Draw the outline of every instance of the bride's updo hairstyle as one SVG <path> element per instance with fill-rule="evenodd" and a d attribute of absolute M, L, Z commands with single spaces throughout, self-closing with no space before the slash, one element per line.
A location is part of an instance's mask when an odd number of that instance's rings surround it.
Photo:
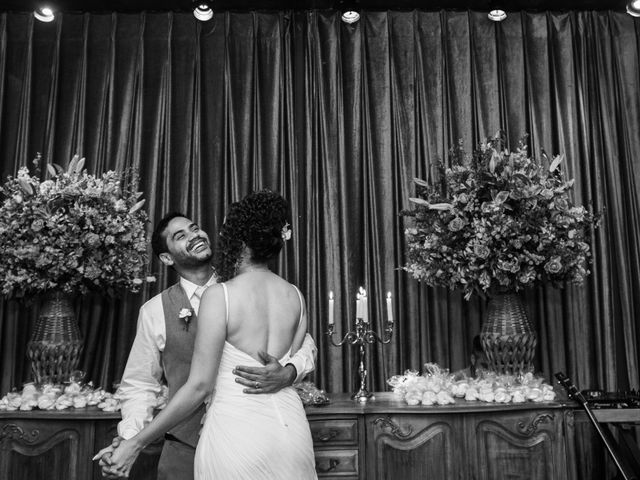
<path fill-rule="evenodd" d="M 282 196 L 269 190 L 262 190 L 250 194 L 238 202 L 232 203 L 227 213 L 225 221 L 220 230 L 217 249 L 215 253 L 214 268 L 219 281 L 226 281 L 233 277 L 244 245 L 248 246 L 251 250 L 252 254 L 251 260 L 258 263 L 264 263 L 274 258 L 282 249 L 288 224 L 287 220 L 288 204 Z"/>

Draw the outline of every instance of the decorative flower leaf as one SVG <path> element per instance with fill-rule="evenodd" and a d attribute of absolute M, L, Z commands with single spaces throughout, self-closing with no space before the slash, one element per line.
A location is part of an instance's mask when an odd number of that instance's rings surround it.
<path fill-rule="evenodd" d="M 46 165 L 49 174 L 54 178 L 57 176 L 57 172 L 55 168 L 51 164 L 47 164 L 47 167 Z"/>
<path fill-rule="evenodd" d="M 429 204 L 428 208 L 431 210 L 441 210 L 439 211 L 446 210 L 451 210 L 454 208 L 452 204 L 446 203 L 435 203 L 433 204 Z"/>
<path fill-rule="evenodd" d="M 518 172 L 514 172 L 516 173 L 513 173 L 513 178 L 516 180 L 518 180 L 526 184 L 526 185 L 530 185 L 531 184 L 531 180 L 524 174 Z"/>
<path fill-rule="evenodd" d="M 75 173 L 80 174 L 82 171 L 84 167 L 85 163 L 85 159 L 84 157 L 80 159 L 79 159 L 75 168 Z"/>
<path fill-rule="evenodd" d="M 489 171 L 493 174 L 495 171 L 496 166 L 500 161 L 500 157 L 498 153 L 495 149 L 492 149 L 492 153 L 491 158 L 489 164 Z"/>
<path fill-rule="evenodd" d="M 33 188 L 27 181 L 22 178 L 19 178 L 18 181 L 20 186 L 24 192 L 28 195 L 33 195 Z"/>
<path fill-rule="evenodd" d="M 132 214 L 141 209 L 145 202 L 145 199 L 139 201 L 129 210 L 129 214 Z"/>
<path fill-rule="evenodd" d="M 76 172 L 76 166 L 78 162 L 79 156 L 80 155 L 75 154 L 72 158 L 68 166 L 67 173 L 71 174 L 72 173 Z"/>
<path fill-rule="evenodd" d="M 509 197 L 510 192 L 508 191 L 501 191 L 495 196 L 494 201 L 497 203 L 501 204 L 505 202 Z"/>
<path fill-rule="evenodd" d="M 564 155 L 559 155 L 555 157 L 550 165 L 549 170 L 550 172 L 554 172 L 563 160 L 564 159 Z"/>

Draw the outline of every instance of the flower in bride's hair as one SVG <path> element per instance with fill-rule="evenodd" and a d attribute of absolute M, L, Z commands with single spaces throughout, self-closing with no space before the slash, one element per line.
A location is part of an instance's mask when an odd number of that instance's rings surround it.
<path fill-rule="evenodd" d="M 284 242 L 290 240 L 292 235 L 292 231 L 290 227 L 290 225 L 287 221 L 283 227 L 281 231 L 281 236 Z"/>

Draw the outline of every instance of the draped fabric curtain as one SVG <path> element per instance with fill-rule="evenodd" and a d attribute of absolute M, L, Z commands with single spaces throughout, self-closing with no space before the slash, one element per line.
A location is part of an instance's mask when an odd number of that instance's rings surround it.
<path fill-rule="evenodd" d="M 0 14 L 0 175 L 11 175 L 41 152 L 45 160 L 65 166 L 75 153 L 87 158 L 86 167 L 94 174 L 110 169 L 138 168 L 152 224 L 170 210 L 184 211 L 215 237 L 229 203 L 258 188 L 273 188 L 290 200 L 293 235 L 276 269 L 306 294 L 311 332 L 320 348 L 314 382 L 329 391 L 356 391 L 358 356 L 354 346 L 332 347 L 326 335 L 329 290 L 336 292 L 336 333 L 343 335 L 355 316 L 355 291 L 362 285 L 368 290 L 373 326 L 380 331 L 387 291 L 392 291 L 396 321 L 392 342 L 368 348 L 369 390 L 384 390 L 387 377 L 434 362 L 453 370 L 465 367 L 485 310 L 483 299 L 464 300 L 460 293 L 420 285 L 403 271 L 405 220 L 398 215 L 414 193 L 412 177 L 429 178 L 433 166 L 460 139 L 469 151 L 476 142 L 503 129 L 512 147 L 527 132 L 531 152 L 565 153 L 567 176 L 575 178 L 574 201 L 605 213 L 593 240 L 592 274 L 584 285 L 559 290 L 544 286 L 525 293 L 526 305 L 539 339 L 534 365 L 549 380 L 555 371 L 566 371 L 581 388 L 639 388 L 638 274 L 640 270 L 638 192 L 640 181 L 640 80 L 638 20 L 614 12 L 519 13 L 496 25 L 480 12 L 366 12 L 358 24 L 344 25 L 334 11 L 221 13 L 205 24 L 186 14 L 66 14 L 51 24 L 38 23 L 28 14 Z M 154 259 L 150 267 L 160 281 L 139 295 L 126 294 L 114 299 L 92 295 L 76 300 L 85 343 L 80 367 L 95 384 L 109 388 L 120 379 L 134 335 L 138 306 L 176 279 Z M 37 307 L 5 298 L 0 304 L 0 362 L 2 394 L 30 378 L 25 350 Z"/>

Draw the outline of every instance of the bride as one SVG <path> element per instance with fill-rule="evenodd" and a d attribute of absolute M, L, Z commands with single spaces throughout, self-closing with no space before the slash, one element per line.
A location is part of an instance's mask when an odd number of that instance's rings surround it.
<path fill-rule="evenodd" d="M 265 351 L 284 362 L 301 347 L 307 328 L 307 316 L 303 297 L 297 288 L 269 270 L 268 262 L 276 257 L 291 234 L 286 218 L 288 203 L 279 195 L 266 189 L 249 195 L 239 202 L 232 204 L 222 227 L 214 266 L 220 283 L 208 288 L 203 295 L 200 306 L 198 330 L 189 378 L 167 406 L 149 425 L 133 438 L 122 442 L 111 458 L 111 465 L 125 476 L 142 449 L 191 413 L 207 398 L 211 397 L 196 451 L 195 464 L 195 479 L 283 479 L 300 480 L 316 478 L 311 434 L 301 401 L 293 388 L 289 387 L 273 394 L 251 395 L 243 393 L 243 386 L 235 382 L 232 370 L 237 364 L 261 366 L 260 353 Z"/>

